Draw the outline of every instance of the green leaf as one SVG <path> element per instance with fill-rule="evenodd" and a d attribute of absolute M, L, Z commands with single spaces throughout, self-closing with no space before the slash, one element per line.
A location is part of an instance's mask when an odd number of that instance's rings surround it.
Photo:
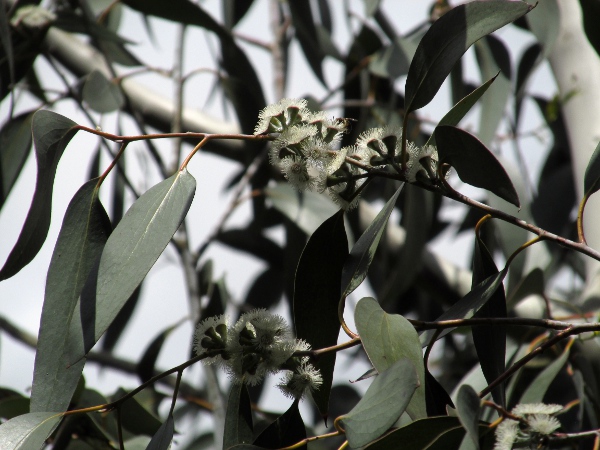
<path fill-rule="evenodd" d="M 34 114 L 32 122 L 32 130 L 37 163 L 37 169 L 36 186 L 31 205 L 19 237 L 0 272 L 0 281 L 10 278 L 17 273 L 35 257 L 41 248 L 47 236 L 51 218 L 52 195 L 56 170 L 60 159 L 67 145 L 76 132 L 76 123 L 58 114 L 41 109 Z"/>
<path fill-rule="evenodd" d="M 359 301 L 355 310 L 355 323 L 364 348 L 372 364 L 378 372 L 382 373 L 388 369 L 397 361 L 404 359 L 408 359 L 416 369 L 419 385 L 407 410 L 413 419 L 419 419 L 427 416 L 425 397 L 425 376 L 422 349 L 417 332 L 407 319 L 400 315 L 386 313 L 375 299 L 367 297 Z"/>
<path fill-rule="evenodd" d="M 489 384 L 505 371 L 506 339 L 506 327 L 494 324 L 490 324 L 486 326 L 477 326 L 472 328 L 472 333 L 474 344 L 484 376 Z M 492 256 L 478 234 L 475 243 L 473 267 L 473 287 L 498 271 Z M 507 318 L 505 288 L 501 284 L 491 297 L 477 312 L 473 317 L 482 318 Z M 506 400 L 504 388 L 504 384 L 500 384 L 492 392 L 493 399 L 501 406 L 506 407 Z"/>
<path fill-rule="evenodd" d="M 595 50 L 598 55 L 600 55 L 600 31 L 598 28 L 596 18 L 600 16 L 600 4 L 595 0 L 579 0 L 582 12 L 583 27 L 588 40 Z"/>
<path fill-rule="evenodd" d="M 438 321 L 460 319 L 467 319 L 472 317 L 491 297 L 501 285 L 507 273 L 506 268 L 501 271 L 489 276 L 475 287 L 461 299 L 435 320 Z M 420 336 L 420 340 L 423 346 L 428 345 L 435 332 L 434 330 L 427 330 Z M 439 334 L 438 339 L 452 331 L 452 328 L 445 328 L 443 332 Z"/>
<path fill-rule="evenodd" d="M 226 28 L 230 29 L 234 28 L 237 23 L 243 18 L 250 8 L 254 2 L 254 0 L 225 0 L 223 3 L 223 14 L 225 26 Z"/>
<path fill-rule="evenodd" d="M 470 3 L 457 6 L 445 14 L 432 25 L 421 41 L 410 66 L 406 82 L 405 95 L 405 109 L 407 113 L 423 107 L 431 101 L 454 66 L 464 53 L 474 42 L 522 16 L 533 8 L 528 3 L 511 1 L 476 1 Z"/>
<path fill-rule="evenodd" d="M 33 114 L 29 113 L 24 113 L 6 121 L 0 130 L 0 209 L 1 209 L 17 179 L 25 163 L 30 151 L 32 142 L 31 127 Z"/>
<path fill-rule="evenodd" d="M 495 81 L 499 74 L 496 74 L 485 83 L 463 98 L 451 108 L 449 112 L 445 114 L 439 122 L 438 126 L 446 125 L 455 126 L 459 123 L 488 89 L 493 82 Z M 426 145 L 436 145 L 435 134 L 432 134 L 429 139 Z"/>
<path fill-rule="evenodd" d="M 45 441 L 58 425 L 63 417 L 63 413 L 47 412 L 34 412 L 18 416 L 0 425 L 0 447 L 4 450 L 28 450 L 41 448 Z"/>
<path fill-rule="evenodd" d="M 158 432 L 162 425 L 160 419 L 153 414 L 144 404 L 144 396 L 154 398 L 152 392 L 142 392 L 128 399 L 121 404 L 121 416 L 122 426 L 127 430 L 135 434 L 143 434 L 149 436 L 153 436 Z M 123 397 L 128 392 L 121 388 L 116 391 L 113 398 L 117 399 Z"/>
<path fill-rule="evenodd" d="M 64 352 L 67 344 L 69 324 L 73 316 L 76 304 L 88 276 L 99 257 L 111 231 L 110 221 L 98 197 L 97 179 L 93 179 L 84 184 L 75 195 L 68 206 L 50 264 L 46 281 L 45 297 L 42 311 L 31 398 L 31 412 L 66 410 L 70 402 L 83 368 L 83 361 L 76 365 L 69 367 Z"/>
<path fill-rule="evenodd" d="M 306 430 L 299 411 L 298 406 L 299 401 L 297 399 L 287 411 L 265 429 L 257 438 L 253 444 L 259 447 L 272 449 L 290 446 L 306 438 Z"/>
<path fill-rule="evenodd" d="M 346 434 L 346 438 L 352 448 L 359 448 L 378 438 L 392 426 L 404 411 L 419 384 L 418 377 L 413 364 L 407 359 L 401 359 L 392 364 L 389 368 L 378 375 L 369 387 L 361 400 L 349 413 L 340 417 L 341 422 Z"/>
<path fill-rule="evenodd" d="M 170 413 L 167 419 L 152 438 L 146 449 L 147 450 L 168 450 L 170 447 L 173 439 L 174 431 L 174 422 L 173 415 Z"/>
<path fill-rule="evenodd" d="M 248 444 L 253 442 L 253 424 L 250 398 L 245 383 L 233 383 L 229 395 L 225 419 L 225 426 L 223 438 L 223 448 L 224 450 L 238 444 Z"/>
<path fill-rule="evenodd" d="M 82 358 L 94 345 L 110 324 L 161 254 L 180 225 L 188 211 L 195 193 L 196 182 L 188 171 L 184 170 L 175 174 L 151 188 L 136 201 L 127 212 L 108 240 L 102 254 L 99 264 L 97 276 L 92 275 L 85 284 L 80 301 L 81 320 L 71 320 L 70 339 L 69 360 L 73 363 Z"/>
<path fill-rule="evenodd" d="M 318 41 L 318 36 L 309 0 L 295 0 L 288 3 L 296 37 L 309 64 L 314 74 L 325 87 L 326 85 L 322 69 L 322 64 L 324 56 Z"/>
<path fill-rule="evenodd" d="M 426 449 L 447 431 L 458 428 L 462 429 L 458 418 L 445 416 L 443 417 L 434 417 L 425 419 L 417 420 L 386 435 L 370 445 L 366 448 L 370 450 L 395 450 L 401 448 L 404 450 L 419 450 Z"/>
<path fill-rule="evenodd" d="M 396 38 L 392 43 L 376 53 L 369 63 L 369 70 L 373 73 L 383 78 L 389 78 L 393 80 L 407 73 L 408 72 L 409 64 L 408 58 L 402 45 L 401 38 Z"/>
<path fill-rule="evenodd" d="M 537 3 L 533 10 L 526 18 L 529 28 L 543 48 L 542 58 L 545 60 L 552 50 L 560 31 L 560 11 L 557 0 L 547 0 Z M 585 29 L 586 24 L 585 11 L 583 20 Z M 581 4 L 585 3 L 582 0 Z"/>
<path fill-rule="evenodd" d="M 548 365 L 544 370 L 540 372 L 527 388 L 520 398 L 519 403 L 537 403 L 542 402 L 547 390 L 552 382 L 556 377 L 567 361 L 570 353 L 571 345 L 567 345 L 562 354 Z"/>
<path fill-rule="evenodd" d="M 176 327 L 178 325 L 169 326 L 169 327 L 157 335 L 151 343 L 147 347 L 139 361 L 136 368 L 136 372 L 142 383 L 147 381 L 154 376 L 155 365 L 163 345 L 167 338 Z"/>
<path fill-rule="evenodd" d="M 395 193 L 387 202 L 373 221 L 364 232 L 355 244 L 350 252 L 343 268 L 341 288 L 342 298 L 345 298 L 359 286 L 365 278 L 386 225 L 398 197 L 405 183 L 402 183 Z"/>
<path fill-rule="evenodd" d="M 100 113 L 109 113 L 120 109 L 125 104 L 125 99 L 118 85 L 110 81 L 100 72 L 95 70 L 86 77 L 82 90 L 82 97 L 92 109 Z"/>
<path fill-rule="evenodd" d="M 479 416 L 481 404 L 481 401 L 476 391 L 469 385 L 466 384 L 461 386 L 458 393 L 456 407 L 459 419 L 477 449 L 479 448 Z"/>
<path fill-rule="evenodd" d="M 586 196 L 588 197 L 600 189 L 600 141 L 596 147 L 591 157 L 585 172 L 584 181 L 584 191 Z"/>
<path fill-rule="evenodd" d="M 322 224 L 309 239 L 298 262 L 294 284 L 293 314 L 297 338 L 306 340 L 315 349 L 337 345 L 340 326 L 338 315 L 338 306 L 340 299 L 340 283 L 343 266 L 348 254 L 348 243 L 344 223 L 344 212 L 340 210 Z M 314 364 L 320 369 L 324 384 L 311 395 L 323 417 L 327 417 L 328 411 L 329 399 L 336 356 L 335 352 L 319 358 Z"/>
<path fill-rule="evenodd" d="M 516 206 L 520 207 L 518 195 L 512 183 L 505 170 L 492 153 L 475 137 L 469 133 L 453 126 L 437 126 L 434 132 L 441 163 L 448 163 L 454 168 L 462 181 L 473 186 L 485 189 Z"/>
<path fill-rule="evenodd" d="M 280 183 L 273 187 L 269 187 L 264 190 L 267 197 L 273 202 L 273 206 L 287 217 L 309 236 L 328 218 L 332 216 L 339 208 L 330 200 L 324 196 L 310 191 L 301 193 L 297 191 L 288 183 Z"/>

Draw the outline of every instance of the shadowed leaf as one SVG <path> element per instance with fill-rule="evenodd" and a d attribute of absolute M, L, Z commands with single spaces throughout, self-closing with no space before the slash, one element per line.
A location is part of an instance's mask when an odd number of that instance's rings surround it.
<path fill-rule="evenodd" d="M 159 429 L 153 437 L 148 445 L 146 450 L 168 450 L 170 447 L 173 439 L 174 431 L 174 420 L 172 414 L 169 414 L 167 420 L 163 423 Z"/>
<path fill-rule="evenodd" d="M 458 428 L 462 429 L 458 418 L 454 417 L 434 417 L 415 421 L 390 433 L 365 448 L 372 450 L 389 450 L 401 448 L 404 450 L 420 450 L 428 448 L 432 444 L 447 431 Z"/>
<path fill-rule="evenodd" d="M 78 124 L 58 114 L 43 109 L 34 114 L 32 124 L 32 130 L 37 163 L 37 169 L 36 186 L 31 205 L 21 232 L 17 241 L 0 272 L 0 281 L 10 278 L 17 273 L 35 257 L 41 248 L 46 238 L 50 224 L 51 216 L 52 197 L 55 173 L 60 159 L 67 145 L 77 130 L 72 128 Z"/>
<path fill-rule="evenodd" d="M 587 197 L 600 189 L 600 143 L 598 143 L 591 157 L 585 172 L 584 181 L 584 191 Z"/>
<path fill-rule="evenodd" d="M 438 148 L 440 162 L 450 164 L 456 171 L 461 180 L 470 185 L 488 190 L 501 198 L 518 207 L 520 206 L 518 195 L 512 183 L 505 170 L 492 153 L 475 137 L 469 133 L 453 126 L 437 126 L 434 132 Z"/>
<path fill-rule="evenodd" d="M 304 424 L 298 408 L 298 400 L 296 400 L 287 411 L 265 429 L 257 438 L 253 444 L 259 447 L 269 449 L 275 449 L 292 445 L 306 438 L 306 432 Z"/>
<path fill-rule="evenodd" d="M 458 393 L 456 406 L 459 418 L 476 448 L 479 449 L 479 416 L 481 401 L 477 393 L 471 386 L 466 384 L 461 386 Z"/>
<path fill-rule="evenodd" d="M 32 137 L 31 133 L 32 113 L 24 113 L 6 121 L 0 131 L 0 209 L 1 209 L 17 179 L 25 163 L 31 149 Z"/>
<path fill-rule="evenodd" d="M 124 105 L 125 99 L 118 85 L 109 81 L 100 71 L 93 71 L 87 76 L 82 89 L 82 97 L 92 109 L 100 113 L 107 113 L 115 111 L 119 109 Z"/>
<path fill-rule="evenodd" d="M 233 383 L 229 395 L 225 420 L 225 428 L 223 438 L 223 448 L 224 450 L 238 444 L 250 444 L 253 440 L 253 425 L 250 399 L 245 383 Z"/>

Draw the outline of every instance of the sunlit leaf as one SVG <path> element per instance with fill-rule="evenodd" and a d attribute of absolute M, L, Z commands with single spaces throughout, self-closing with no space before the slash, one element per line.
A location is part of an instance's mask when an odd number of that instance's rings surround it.
<path fill-rule="evenodd" d="M 343 269 L 341 286 L 342 298 L 345 298 L 359 286 L 365 278 L 370 265 L 373 260 L 376 250 L 390 215 L 395 205 L 397 199 L 404 186 L 403 182 L 395 193 L 387 202 L 373 221 L 364 232 L 355 244 L 349 254 Z"/>
<path fill-rule="evenodd" d="M 348 244 L 344 224 L 344 213 L 340 210 L 324 222 L 310 237 L 299 260 L 294 284 L 294 301 L 293 306 L 294 320 L 297 338 L 303 339 L 316 349 L 336 345 L 340 327 L 338 315 L 338 304 L 340 300 L 340 283 L 343 265 L 348 253 Z M 329 397 L 332 384 L 336 353 L 324 355 L 314 364 L 320 369 L 324 384 L 312 396 L 321 414 L 326 417 L 328 411 Z"/>
<path fill-rule="evenodd" d="M 437 126 L 434 132 L 438 148 L 440 162 L 450 164 L 456 171 L 461 180 L 470 185 L 488 190 L 503 199 L 518 207 L 520 206 L 518 195 L 512 183 L 505 170 L 492 153 L 475 137 L 469 133 L 453 126 Z"/>
<path fill-rule="evenodd" d="M 403 316 L 395 314 L 386 314 L 375 299 L 368 297 L 359 300 L 355 310 L 355 323 L 364 348 L 371 362 L 380 374 L 388 369 L 398 360 L 407 359 L 411 362 L 417 373 L 419 385 L 407 410 L 413 419 L 419 419 L 427 416 L 425 396 L 425 377 L 422 350 L 418 335 L 413 326 Z"/>
<path fill-rule="evenodd" d="M 54 412 L 34 412 L 18 416 L 0 425 L 0 447 L 4 450 L 29 450 L 41 448 L 47 438 L 59 424 L 63 417 L 62 413 L 58 414 Z"/>
<path fill-rule="evenodd" d="M 224 450 L 238 444 L 250 444 L 253 440 L 253 426 L 251 406 L 250 400 L 245 383 L 233 383 L 229 395 L 225 419 L 225 427 L 223 437 L 223 448 Z"/>
<path fill-rule="evenodd" d="M 413 364 L 408 359 L 400 359 L 378 375 L 369 387 L 361 400 L 350 412 L 342 416 L 340 420 L 345 431 L 347 440 L 352 448 L 359 448 L 378 438 L 389 429 L 404 411 L 419 384 L 418 377 Z"/>
<path fill-rule="evenodd" d="M 68 206 L 50 264 L 46 281 L 46 287 L 35 364 L 31 401 L 31 412 L 66 410 L 70 402 L 83 368 L 83 361 L 70 367 L 64 353 L 68 337 L 68 326 L 74 314 L 74 310 L 81 291 L 89 274 L 99 257 L 111 231 L 110 221 L 98 197 L 97 179 L 93 179 L 84 184 L 75 195 Z"/>
<path fill-rule="evenodd" d="M 10 278 L 17 273 L 35 257 L 41 248 L 47 236 L 51 218 L 52 195 L 54 184 L 54 178 L 59 161 L 67 145 L 76 132 L 74 128 L 77 124 L 69 119 L 53 112 L 44 110 L 40 110 L 33 115 L 32 130 L 37 163 L 37 169 L 36 186 L 31 205 L 19 237 L 0 272 L 0 281 Z"/>
<path fill-rule="evenodd" d="M 189 172 L 185 170 L 175 174 L 151 188 L 136 201 L 127 212 L 108 240 L 102 253 L 96 277 L 93 273 L 89 278 L 83 290 L 79 306 L 82 317 L 71 321 L 69 354 L 71 363 L 76 362 L 88 352 L 102 335 L 161 254 L 185 217 L 194 197 L 196 182 Z"/>
<path fill-rule="evenodd" d="M 421 108 L 430 102 L 437 92 L 455 64 L 469 47 L 475 42 L 486 35 L 526 14 L 533 7 L 524 2 L 504 1 L 476 1 L 455 7 L 445 14 L 433 24 L 421 41 L 410 66 L 406 83 L 405 96 L 405 109 L 409 112 Z"/>

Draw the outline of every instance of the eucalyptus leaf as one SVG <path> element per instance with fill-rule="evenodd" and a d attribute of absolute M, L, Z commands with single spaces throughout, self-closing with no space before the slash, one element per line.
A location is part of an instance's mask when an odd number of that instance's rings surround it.
<path fill-rule="evenodd" d="M 584 181 L 584 191 L 586 196 L 588 197 L 600 189 L 600 141 L 596 147 L 591 157 L 585 172 Z"/>
<path fill-rule="evenodd" d="M 324 85 L 326 85 L 325 79 L 323 74 L 322 65 L 324 56 L 318 41 L 318 36 L 311 8 L 311 2 L 308 0 L 295 0 L 288 3 L 292 21 L 295 31 L 295 35 L 310 66 L 317 79 Z"/>
<path fill-rule="evenodd" d="M 32 122 L 32 129 L 37 165 L 36 186 L 30 208 L 21 232 L 17 241 L 0 272 L 0 281 L 10 278 L 32 261 L 41 248 L 46 238 L 50 224 L 51 216 L 52 197 L 55 175 L 59 161 L 67 145 L 77 131 L 74 127 L 78 124 L 52 111 L 40 110 L 34 114 Z"/>
<path fill-rule="evenodd" d="M 461 386 L 458 393 L 456 407 L 460 421 L 466 430 L 467 434 L 474 444 L 475 448 L 479 449 L 479 429 L 478 429 L 481 401 L 476 391 L 469 385 L 466 384 Z"/>
<path fill-rule="evenodd" d="M 118 85 L 109 81 L 100 71 L 92 71 L 86 78 L 82 90 L 82 97 L 92 109 L 100 113 L 109 113 L 120 109 L 125 104 L 125 98 Z"/>
<path fill-rule="evenodd" d="M 152 438 L 146 449 L 147 450 L 168 450 L 170 447 L 173 439 L 174 431 L 174 419 L 172 414 L 169 414 L 167 419 Z"/>
<path fill-rule="evenodd" d="M 505 170 L 496 158 L 485 146 L 482 142 L 469 133 L 453 126 L 437 126 L 434 132 L 440 159 L 440 163 L 450 164 L 456 171 L 461 180 L 473 186 L 485 189 L 516 206 L 520 207 L 518 195 L 512 183 Z"/>
<path fill-rule="evenodd" d="M 97 274 L 92 273 L 88 279 L 81 295 L 79 307 L 81 317 L 71 321 L 69 344 L 69 360 L 74 364 L 89 351 L 112 322 L 123 306 L 154 264 L 165 248 L 187 214 L 195 192 L 196 182 L 187 170 L 182 170 L 151 188 L 136 201 L 127 212 L 108 240 L 102 254 L 98 267 Z"/>
<path fill-rule="evenodd" d="M 398 360 L 407 359 L 412 363 L 417 373 L 419 386 L 415 392 L 407 411 L 413 419 L 419 419 L 427 416 L 425 393 L 425 373 L 421 346 L 417 332 L 411 323 L 401 315 L 387 314 L 375 299 L 367 297 L 359 301 L 355 310 L 355 323 L 364 348 L 372 364 L 379 373 L 386 371 Z"/>
<path fill-rule="evenodd" d="M 0 447 L 4 450 L 28 450 L 41 448 L 45 441 L 58 425 L 63 417 L 63 413 L 47 412 L 33 412 L 16 417 L 0 425 Z"/>
<path fill-rule="evenodd" d="M 404 411 L 419 384 L 418 376 L 414 366 L 409 359 L 400 359 L 378 375 L 369 387 L 361 400 L 350 412 L 340 417 L 341 422 L 346 434 L 350 447 L 359 448 L 378 438 L 392 426 Z"/>
<path fill-rule="evenodd" d="M 31 412 L 52 411 L 62 411 L 67 409 L 83 369 L 83 362 L 69 367 L 64 351 L 67 346 L 69 323 L 73 317 L 78 298 L 89 274 L 98 259 L 111 232 L 110 221 L 98 197 L 98 179 L 93 179 L 84 184 L 75 195 L 68 206 L 50 264 L 46 281 L 45 297 L 43 306 L 35 364 L 31 401 Z"/>
<path fill-rule="evenodd" d="M 1 209 L 13 187 L 25 163 L 30 152 L 32 142 L 31 127 L 33 113 L 27 112 L 9 119 L 5 122 L 0 130 L 0 209 Z"/>
<path fill-rule="evenodd" d="M 410 66 L 406 82 L 405 95 L 405 108 L 408 113 L 429 104 L 456 63 L 464 53 L 474 42 L 522 16 L 534 7 L 524 2 L 504 1 L 476 1 L 455 7 L 434 22 L 421 41 Z"/>
<path fill-rule="evenodd" d="M 544 397 L 551 383 L 556 377 L 567 361 L 570 353 L 571 345 L 567 345 L 565 349 L 559 357 L 554 360 L 535 377 L 520 398 L 519 403 L 539 403 L 543 401 Z"/>
<path fill-rule="evenodd" d="M 342 298 L 345 298 L 359 286 L 365 278 L 386 225 L 398 197 L 404 186 L 403 182 L 395 193 L 386 203 L 382 209 L 355 244 L 349 254 L 343 269 L 341 286 Z"/>
<path fill-rule="evenodd" d="M 259 447 L 272 449 L 290 446 L 306 438 L 306 430 L 298 408 L 299 401 L 295 400 L 287 411 L 265 429 L 262 432 L 252 444 Z"/>
<path fill-rule="evenodd" d="M 365 448 L 372 450 L 393 450 L 401 448 L 404 450 L 419 450 L 426 449 L 447 431 L 459 428 L 462 429 L 458 418 L 445 416 L 446 417 L 433 417 L 415 421 L 390 433 Z"/>
<path fill-rule="evenodd" d="M 225 427 L 223 437 L 223 448 L 224 450 L 238 444 L 250 444 L 253 440 L 253 426 L 251 406 L 250 400 L 245 383 L 233 383 L 229 394 L 225 419 Z"/>
<path fill-rule="evenodd" d="M 316 349 L 337 345 L 340 326 L 338 315 L 338 304 L 340 300 L 340 284 L 342 269 L 348 253 L 348 243 L 344 223 L 344 213 L 340 210 L 324 222 L 310 237 L 299 260 L 294 283 L 293 313 L 297 339 L 303 339 Z M 323 383 L 319 389 L 311 394 L 322 416 L 327 417 L 329 400 L 336 357 L 336 352 L 319 357 L 315 364 L 319 369 L 323 378 Z"/>

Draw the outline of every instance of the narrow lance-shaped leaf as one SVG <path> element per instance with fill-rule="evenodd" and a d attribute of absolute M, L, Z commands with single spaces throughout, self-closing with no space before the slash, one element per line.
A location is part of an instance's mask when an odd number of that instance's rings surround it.
<path fill-rule="evenodd" d="M 0 447 L 4 450 L 28 450 L 41 448 L 45 441 L 58 425 L 62 419 L 63 414 L 57 414 L 53 412 L 33 412 L 24 415 L 18 416 L 0 425 Z"/>
<path fill-rule="evenodd" d="M 420 42 L 408 72 L 405 91 L 405 108 L 408 113 L 426 105 L 431 101 L 458 60 L 472 44 L 484 36 L 513 21 L 527 13 L 533 7 L 524 2 L 508 1 L 477 1 L 457 6 L 445 14 L 432 25 Z"/>
<path fill-rule="evenodd" d="M 23 167 L 31 149 L 32 137 L 31 132 L 32 114 L 28 112 L 12 118 L 5 123 L 0 131 L 0 208 L 1 208 L 15 183 Z"/>
<path fill-rule="evenodd" d="M 19 237 L 0 272 L 0 281 L 10 278 L 17 273 L 35 257 L 41 248 L 46 238 L 50 224 L 53 187 L 55 175 L 59 161 L 67 145 L 76 132 L 76 123 L 58 114 L 43 109 L 34 114 L 32 124 L 32 130 L 37 163 L 37 169 L 36 186 L 31 205 Z"/>
<path fill-rule="evenodd" d="M 147 450 L 168 450 L 170 447 L 173 439 L 174 431 L 174 419 L 172 414 L 169 414 L 167 419 L 152 438 L 146 449 Z"/>
<path fill-rule="evenodd" d="M 589 197 L 590 195 L 594 193 L 600 189 L 600 143 L 598 143 L 591 157 L 585 172 L 584 181 L 584 189 L 585 195 Z"/>
<path fill-rule="evenodd" d="M 341 286 L 342 298 L 345 298 L 359 286 L 365 278 L 386 225 L 398 197 L 405 183 L 402 183 L 395 193 L 387 202 L 379 213 L 355 244 L 349 254 L 343 269 Z"/>
<path fill-rule="evenodd" d="M 175 174 L 151 188 L 134 203 L 110 236 L 102 253 L 98 268 L 97 275 L 93 273 L 88 279 L 81 295 L 79 305 L 80 317 L 71 321 L 69 344 L 70 363 L 74 363 L 83 357 L 93 346 L 108 327 L 133 292 L 142 281 L 163 251 L 187 214 L 195 192 L 196 180 L 185 170 Z"/>
<path fill-rule="evenodd" d="M 340 327 L 338 315 L 338 304 L 340 297 L 340 283 L 343 265 L 348 253 L 348 244 L 344 224 L 344 213 L 340 210 L 322 224 L 309 239 L 299 260 L 294 283 L 294 297 L 293 306 L 294 320 L 297 338 L 306 340 L 315 349 L 336 345 Z M 336 356 L 334 351 L 332 354 L 324 355 L 314 364 L 322 371 L 323 383 L 319 389 L 311 394 L 321 414 L 327 416 L 330 393 Z"/>
<path fill-rule="evenodd" d="M 440 162 L 450 164 L 456 171 L 461 180 L 473 186 L 485 189 L 516 206 L 520 207 L 518 195 L 507 173 L 500 163 L 481 141 L 469 133 L 453 126 L 437 126 L 434 132 L 439 154 Z"/>
<path fill-rule="evenodd" d="M 456 405 L 459 419 L 466 430 L 476 449 L 479 449 L 479 416 L 481 401 L 477 393 L 471 386 L 466 384 L 460 387 L 457 398 L 457 403 Z"/>
<path fill-rule="evenodd" d="M 359 448 L 378 438 L 392 426 L 404 411 L 419 383 L 416 371 L 412 363 L 405 358 L 397 361 L 386 370 L 378 375 L 372 383 L 363 397 L 351 411 L 340 418 L 351 448 Z"/>
<path fill-rule="evenodd" d="M 225 427 L 223 437 L 223 448 L 224 450 L 238 444 L 250 444 L 253 440 L 253 427 L 251 405 L 249 395 L 245 383 L 233 383 L 229 395 L 225 419 Z"/>
<path fill-rule="evenodd" d="M 295 400 L 289 409 L 276 420 L 267 427 L 256 439 L 253 444 L 261 448 L 270 448 L 272 449 L 290 446 L 306 438 L 306 429 L 298 408 L 299 400 Z"/>
<path fill-rule="evenodd" d="M 83 368 L 83 363 L 69 367 L 64 352 L 68 337 L 68 329 L 67 324 L 71 321 L 78 298 L 89 274 L 99 257 L 111 231 L 110 221 L 98 197 L 97 179 L 93 179 L 84 184 L 75 195 L 68 206 L 50 264 L 47 277 L 44 303 L 42 311 L 31 398 L 31 412 L 67 410 Z"/>
<path fill-rule="evenodd" d="M 425 397 L 425 375 L 421 344 L 415 328 L 403 316 L 395 314 L 387 314 L 375 299 L 367 297 L 359 301 L 355 310 L 355 323 L 364 348 L 372 364 L 379 373 L 384 372 L 396 362 L 404 358 L 410 360 L 417 372 L 418 380 L 420 385 L 415 392 L 407 411 L 413 419 L 427 417 Z"/>

